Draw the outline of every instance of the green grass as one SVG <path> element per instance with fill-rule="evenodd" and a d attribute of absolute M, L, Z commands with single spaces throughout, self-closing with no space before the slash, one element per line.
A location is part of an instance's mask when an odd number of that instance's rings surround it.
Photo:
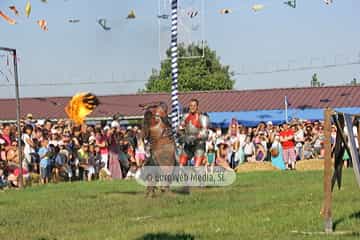
<path fill-rule="evenodd" d="M 144 197 L 143 187 L 131 181 L 79 182 L 73 183 L 53 184 L 28 188 L 22 191 L 12 191 L 0 192 L 0 239 L 23 239 L 46 240 L 73 239 L 80 240 L 99 239 L 103 240 L 122 239 L 285 239 L 358 239 L 360 236 L 338 236 L 306 235 L 293 233 L 290 231 L 319 232 L 323 230 L 323 220 L 319 214 L 322 203 L 323 173 L 319 171 L 307 172 L 259 172 L 238 174 L 236 182 L 229 187 L 217 188 L 193 189 L 190 195 L 176 193 L 150 199 Z M 334 191 L 333 197 L 333 219 L 337 231 L 360 232 L 360 193 L 351 169 L 345 171 L 343 189 Z"/>

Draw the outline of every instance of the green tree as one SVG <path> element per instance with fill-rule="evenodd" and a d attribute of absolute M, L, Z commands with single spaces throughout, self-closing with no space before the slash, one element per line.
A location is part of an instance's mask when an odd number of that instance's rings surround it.
<path fill-rule="evenodd" d="M 188 45 L 190 46 L 179 45 L 178 50 L 179 55 L 178 64 L 179 68 L 178 87 L 180 92 L 212 90 L 229 90 L 233 89 L 235 81 L 231 79 L 233 75 L 228 66 L 222 65 L 219 58 L 213 50 L 206 46 L 204 49 L 204 57 L 198 58 L 185 58 L 183 57 L 198 56 L 202 56 L 202 48 L 194 44 Z M 148 81 L 142 91 L 149 92 L 170 92 L 172 80 L 171 73 L 171 62 L 170 60 L 171 52 L 169 48 L 166 54 L 169 59 L 162 61 L 160 70 L 153 69 Z"/>

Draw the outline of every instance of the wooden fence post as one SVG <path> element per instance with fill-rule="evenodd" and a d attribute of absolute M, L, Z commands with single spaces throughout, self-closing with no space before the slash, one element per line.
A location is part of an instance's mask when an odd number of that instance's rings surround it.
<path fill-rule="evenodd" d="M 331 146 L 331 121 L 332 109 L 326 108 L 324 112 L 324 127 L 325 139 L 324 146 L 325 150 L 324 163 L 324 206 L 323 210 L 324 222 L 324 229 L 326 233 L 333 233 L 332 211 L 331 213 L 332 197 L 331 185 L 332 171 Z"/>

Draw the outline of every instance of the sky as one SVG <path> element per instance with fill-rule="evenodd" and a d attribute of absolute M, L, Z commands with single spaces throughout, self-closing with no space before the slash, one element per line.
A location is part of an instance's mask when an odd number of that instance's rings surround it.
<path fill-rule="evenodd" d="M 0 18 L 0 46 L 5 47 L 16 48 L 19 58 L 20 97 L 71 96 L 77 92 L 90 91 L 98 95 L 119 94 L 132 94 L 143 88 L 152 70 L 159 69 L 162 51 L 169 45 L 168 41 L 170 34 L 166 25 L 171 21 L 159 21 L 157 13 L 170 14 L 165 6 L 167 0 L 48 0 L 47 5 L 38 0 L 31 0 L 32 10 L 29 19 L 24 16 L 25 0 L 0 0 L 0 10 L 19 21 L 16 25 L 10 25 Z M 316 72 L 319 80 L 327 85 L 338 85 L 348 83 L 354 78 L 360 79 L 360 64 L 331 68 L 263 74 L 250 74 L 259 71 L 272 71 L 282 68 L 296 68 L 355 62 L 360 60 L 360 31 L 358 25 L 360 21 L 360 0 L 333 0 L 332 5 L 326 5 L 323 0 L 297 0 L 297 8 L 291 8 L 283 4 L 284 0 L 179 0 L 183 14 L 182 20 L 183 28 L 179 32 L 180 38 L 187 41 L 205 40 L 210 48 L 216 51 L 222 63 L 230 66 L 231 71 L 235 72 L 235 89 L 259 89 L 309 86 L 312 74 Z M 13 76 L 9 71 L 4 53 L 0 51 L 0 70 L 6 74 L 9 80 L 0 74 L 0 98 L 14 98 Z M 100 18 L 107 18 L 111 31 L 104 31 L 96 21 Z M 40 18 L 48 21 L 48 32 L 42 31 L 36 23 Z M 21 17 L 15 17 L 7 7 L 14 4 L 20 11 Z M 264 9 L 254 13 L 250 8 L 255 4 L 264 4 Z M 131 9 L 135 10 L 137 19 L 127 20 L 126 16 Z M 187 11 L 199 11 L 194 19 L 186 18 Z M 233 13 L 226 15 L 219 14 L 222 8 L 230 8 Z M 68 19 L 80 19 L 79 23 L 69 23 Z M 198 30 L 191 30 L 193 25 L 199 25 Z M 245 76 L 238 73 L 250 73 Z"/>

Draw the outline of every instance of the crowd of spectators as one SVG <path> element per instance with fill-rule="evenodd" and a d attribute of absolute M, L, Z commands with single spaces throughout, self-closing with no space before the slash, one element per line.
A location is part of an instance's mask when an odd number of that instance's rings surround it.
<path fill-rule="evenodd" d="M 90 181 L 96 179 L 124 179 L 134 177 L 136 173 L 144 164 L 146 144 L 142 136 L 142 130 L 140 126 L 120 126 L 119 122 L 115 120 L 108 122 L 104 121 L 94 124 L 75 125 L 70 121 L 61 119 L 57 121 L 43 120 L 33 120 L 31 114 L 28 114 L 25 120 L 21 121 L 22 136 L 23 176 L 25 180 L 35 175 L 40 176 L 40 182 L 45 184 L 51 181 L 66 181 L 83 180 Z M 261 123 L 256 127 L 247 127 L 240 124 L 234 118 L 227 129 L 215 128 L 209 128 L 209 135 L 206 145 L 206 156 L 203 165 L 210 167 L 216 166 L 219 160 L 228 162 L 230 168 L 235 169 L 244 162 L 261 162 L 268 161 L 280 169 L 296 169 L 296 161 L 311 159 L 320 159 L 324 157 L 324 129 L 322 121 L 293 121 L 288 124 L 274 125 L 270 121 Z M 20 170 L 19 151 L 17 139 L 17 129 L 16 124 L 3 123 L 0 127 L 0 187 L 9 186 L 17 187 Z M 331 129 L 332 143 L 335 143 L 336 128 L 333 124 Z"/>
<path fill-rule="evenodd" d="M 108 124 L 104 122 L 92 125 L 90 124 L 74 125 L 71 121 L 63 120 L 54 121 L 46 120 L 33 120 L 30 113 L 25 120 L 21 121 L 22 134 L 21 135 L 22 147 L 21 151 L 23 156 L 22 167 L 23 176 L 25 180 L 36 174 L 40 176 L 40 182 L 45 184 L 51 181 L 66 180 L 64 181 L 85 180 L 90 181 L 96 179 L 105 179 L 109 178 L 118 179 L 126 178 L 133 166 L 137 166 L 141 167 L 145 158 L 145 145 L 141 138 L 141 129 L 137 126 L 121 127 L 118 121 L 113 121 Z M 0 185 L 8 184 L 15 187 L 18 186 L 18 178 L 20 171 L 20 164 L 18 143 L 17 136 L 18 136 L 16 124 L 2 123 L 0 129 L 0 146 L 1 150 L 0 161 Z"/>
<path fill-rule="evenodd" d="M 320 159 L 324 159 L 324 143 L 325 139 L 324 130 L 324 121 L 319 121 L 297 120 L 295 119 L 288 123 L 284 123 L 280 125 L 274 125 L 271 121 L 259 123 L 257 127 L 247 127 L 240 124 L 236 119 L 232 119 L 229 128 L 224 131 L 219 127 L 210 132 L 210 136 L 206 145 L 208 154 L 209 164 L 216 165 L 211 159 L 217 159 L 225 157 L 231 168 L 235 168 L 244 162 L 260 162 L 269 161 L 276 167 L 282 170 L 296 170 L 296 162 L 301 160 Z M 331 127 L 331 137 L 330 141 L 333 149 L 335 144 L 337 129 L 334 123 Z M 353 131 L 357 148 L 359 149 L 357 134 L 357 123 L 354 121 Z M 346 151 L 343 157 L 345 167 L 349 166 L 349 155 Z M 348 135 L 345 129 L 345 135 Z"/>

